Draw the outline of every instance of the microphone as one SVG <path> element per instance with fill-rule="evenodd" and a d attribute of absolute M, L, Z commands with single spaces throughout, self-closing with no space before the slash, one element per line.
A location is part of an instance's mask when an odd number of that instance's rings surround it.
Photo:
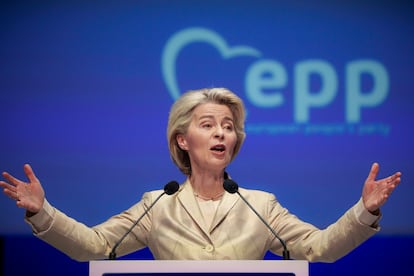
<path fill-rule="evenodd" d="M 240 193 L 238 190 L 238 184 L 234 181 L 230 179 L 225 179 L 223 185 L 224 189 L 228 192 L 232 194 L 237 193 L 240 197 L 256 215 L 264 224 L 279 241 L 282 245 L 284 250 L 283 251 L 283 258 L 284 260 L 288 260 L 290 259 L 289 252 L 286 245 L 285 241 L 281 239 L 265 220 L 263 218 L 253 207 Z"/>
<path fill-rule="evenodd" d="M 114 246 L 111 251 L 109 255 L 109 259 L 111 260 L 115 260 L 116 258 L 116 250 L 118 247 L 126 237 L 141 220 L 152 208 L 158 201 L 163 195 L 168 194 L 166 195 L 171 195 L 177 192 L 179 188 L 179 185 L 177 181 L 171 181 L 165 185 L 164 188 L 164 192 L 157 197 L 153 202 L 145 211 L 135 222 L 128 230 L 118 241 Z"/>

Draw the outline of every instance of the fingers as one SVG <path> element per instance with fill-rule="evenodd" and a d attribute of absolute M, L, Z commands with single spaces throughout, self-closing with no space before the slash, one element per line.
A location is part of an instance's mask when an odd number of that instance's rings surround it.
<path fill-rule="evenodd" d="M 24 167 L 24 171 L 26 175 L 29 180 L 29 182 L 33 183 L 34 182 L 39 182 L 32 169 L 30 165 L 29 164 L 25 164 Z"/>
<path fill-rule="evenodd" d="M 400 172 L 399 172 L 395 173 L 395 174 L 391 176 L 391 181 L 397 182 L 397 184 L 401 181 L 401 177 L 402 173 Z"/>
<path fill-rule="evenodd" d="M 394 174 L 377 182 L 379 187 L 382 187 L 385 198 L 388 198 L 390 195 L 395 189 L 399 184 L 401 181 L 401 172 L 398 172 Z"/>
<path fill-rule="evenodd" d="M 13 191 L 6 189 L 4 189 L 4 193 L 10 198 L 13 200 L 18 201 L 19 199 L 17 191 Z"/>
<path fill-rule="evenodd" d="M 4 194 L 5 194 L 10 198 L 13 200 L 17 200 L 18 198 L 17 190 L 16 187 L 3 181 L 0 181 L 0 185 L 3 189 Z"/>
<path fill-rule="evenodd" d="M 20 201 L 20 197 L 25 195 L 25 190 L 27 187 L 25 186 L 31 183 L 37 182 L 39 182 L 38 181 L 31 168 L 30 165 L 26 164 L 24 166 L 24 171 L 30 182 L 30 183 L 26 183 L 14 177 L 8 173 L 3 171 L 2 176 L 4 177 L 7 182 L 3 181 L 0 181 L 0 185 L 3 189 L 3 191 L 6 195 L 12 199 L 17 201 L 18 202 Z"/>
<path fill-rule="evenodd" d="M 401 174 L 402 176 L 401 172 L 399 172 L 395 173 L 395 174 L 391 176 L 389 183 L 392 188 L 392 190 L 396 188 L 396 187 L 401 181 Z"/>
<path fill-rule="evenodd" d="M 39 181 L 35 175 L 30 165 L 25 164 L 23 168 L 24 172 L 28 179 L 28 182 L 25 182 L 18 179 L 6 172 L 1 173 L 6 181 L 0 181 L 0 185 L 3 189 L 4 194 L 16 202 L 16 205 L 19 207 L 35 213 L 38 212 L 43 204 L 44 198 L 44 193 Z"/>
<path fill-rule="evenodd" d="M 386 178 L 379 180 L 378 179 L 378 183 L 382 183 L 387 186 L 395 186 L 399 184 L 401 180 L 401 172 L 398 172 Z"/>
<path fill-rule="evenodd" d="M 16 186 L 23 182 L 9 174 L 10 173 L 4 172 L 3 171 L 2 175 L 8 182 L 9 186 Z"/>
<path fill-rule="evenodd" d="M 375 163 L 372 164 L 370 172 L 367 178 L 367 181 L 375 181 L 376 178 L 378 174 L 379 170 L 379 164 L 375 162 Z"/>
<path fill-rule="evenodd" d="M 3 181 L 0 181 L 0 185 L 6 192 L 6 190 L 10 190 L 10 191 L 14 192 L 16 191 L 16 187 L 15 186 Z"/>
<path fill-rule="evenodd" d="M 26 175 L 30 183 L 36 182 L 40 182 L 39 181 L 35 175 L 30 165 L 29 164 L 25 164 L 23 168 Z M 3 172 L 2 175 L 9 183 L 15 186 L 17 186 L 21 184 L 25 184 L 26 183 L 14 177 L 8 173 L 7 172 Z"/>

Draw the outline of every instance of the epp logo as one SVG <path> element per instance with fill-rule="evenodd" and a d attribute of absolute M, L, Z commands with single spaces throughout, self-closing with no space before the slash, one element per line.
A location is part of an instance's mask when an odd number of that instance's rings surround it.
<path fill-rule="evenodd" d="M 308 123 L 310 119 L 310 109 L 315 108 L 322 108 L 329 105 L 337 96 L 338 86 L 338 76 L 333 66 L 327 61 L 320 59 L 310 59 L 298 62 L 294 65 L 293 86 L 293 97 L 294 106 L 293 115 L 295 123 Z M 389 78 L 386 68 L 380 62 L 369 59 L 361 59 L 348 62 L 345 66 L 345 117 L 347 123 L 359 123 L 362 109 L 375 107 L 383 103 L 389 93 Z M 175 99 L 179 98 L 180 93 L 176 76 L 176 60 L 183 48 L 191 43 L 202 42 L 213 46 L 224 59 L 236 58 L 242 56 L 250 56 L 259 58 L 263 55 L 255 48 L 243 45 L 229 46 L 223 37 L 211 30 L 203 28 L 187 28 L 172 35 L 165 45 L 162 55 L 162 72 L 166 86 L 171 95 Z M 284 65 L 275 60 L 265 59 L 259 59 L 248 67 L 244 80 L 246 97 L 250 103 L 260 108 L 273 108 L 284 105 L 284 96 L 281 92 L 288 82 L 287 72 Z M 319 91 L 311 91 L 310 84 L 311 75 L 319 75 L 321 83 Z M 362 91 L 362 75 L 369 75 L 372 79 L 372 86 L 370 91 Z"/>

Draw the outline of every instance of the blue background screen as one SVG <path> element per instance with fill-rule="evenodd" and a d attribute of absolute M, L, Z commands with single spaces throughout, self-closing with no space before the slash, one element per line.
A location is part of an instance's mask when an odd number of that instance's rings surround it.
<path fill-rule="evenodd" d="M 167 148 L 166 131 L 168 112 L 175 99 L 184 91 L 206 87 L 227 87 L 243 98 L 247 111 L 246 128 L 247 138 L 238 156 L 227 170 L 241 187 L 265 190 L 274 193 L 282 204 L 299 217 L 322 228 L 335 221 L 359 199 L 364 181 L 374 161 L 380 164 L 380 178 L 402 170 L 403 181 L 382 210 L 383 216 L 379 235 L 362 248 L 351 253 L 343 262 L 358 263 L 353 257 L 366 252 L 375 260 L 384 256 L 375 248 L 392 244 L 403 245 L 413 241 L 414 223 L 412 216 L 414 188 L 410 183 L 413 175 L 414 61 L 414 21 L 412 4 L 402 1 L 350 1 L 333 3 L 329 1 L 296 2 L 288 1 L 122 1 L 20 2 L 1 2 L 0 17 L 0 105 L 2 133 L 0 137 L 0 169 L 24 179 L 22 164 L 30 163 L 41 181 L 49 201 L 68 215 L 90 226 L 97 224 L 137 202 L 145 191 L 162 188 L 170 179 L 181 182 L 185 179 L 172 162 Z M 3 245 L 3 265 L 5 273 L 14 266 L 10 256 L 17 244 L 26 251 L 37 251 L 39 247 L 51 258 L 67 258 L 33 240 L 29 227 L 23 221 L 23 211 L 4 196 L 0 201 L 0 233 Z M 319 273 L 332 272 L 342 264 L 326 265 Z M 67 261 L 66 266 L 86 270 L 84 265 Z M 40 260 L 34 266 L 45 275 Z M 380 272 L 386 271 L 387 263 L 383 262 Z"/>

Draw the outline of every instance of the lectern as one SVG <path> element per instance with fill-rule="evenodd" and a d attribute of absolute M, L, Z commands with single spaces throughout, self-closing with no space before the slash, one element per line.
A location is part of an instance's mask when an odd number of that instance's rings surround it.
<path fill-rule="evenodd" d="M 309 266 L 307 261 L 287 260 L 219 260 L 209 261 L 187 260 L 183 261 L 179 260 L 162 261 L 152 260 L 104 260 L 100 261 L 91 261 L 89 265 L 89 276 L 153 276 L 180 275 L 193 276 L 191 275 L 213 276 L 234 276 L 242 274 L 244 276 L 257 276 L 258 273 L 262 276 L 308 276 L 309 272 Z"/>

